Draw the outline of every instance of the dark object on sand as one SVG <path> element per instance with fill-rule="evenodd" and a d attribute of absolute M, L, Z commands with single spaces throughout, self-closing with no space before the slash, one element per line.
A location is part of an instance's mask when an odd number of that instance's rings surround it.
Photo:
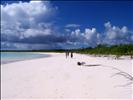
<path fill-rule="evenodd" d="M 86 63 L 84 62 L 77 62 L 77 65 L 82 66 L 91 67 L 96 66 L 100 66 L 100 64 L 94 64 L 86 65 Z"/>
<path fill-rule="evenodd" d="M 80 66 L 85 64 L 85 62 L 77 62 L 77 66 L 78 64 Z"/>

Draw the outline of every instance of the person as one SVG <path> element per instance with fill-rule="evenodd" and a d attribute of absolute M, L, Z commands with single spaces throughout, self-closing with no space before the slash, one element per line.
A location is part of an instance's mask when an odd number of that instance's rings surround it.
<path fill-rule="evenodd" d="M 73 58 L 73 52 L 71 52 L 71 58 Z"/>
<path fill-rule="evenodd" d="M 67 54 L 68 52 L 67 56 L 68 55 L 69 58 L 69 52 L 68 50 Z"/>

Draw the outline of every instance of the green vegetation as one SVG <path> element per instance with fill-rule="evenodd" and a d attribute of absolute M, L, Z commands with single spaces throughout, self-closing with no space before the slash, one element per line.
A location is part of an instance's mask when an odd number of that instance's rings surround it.
<path fill-rule="evenodd" d="M 102 55 L 116 55 L 116 57 L 119 57 L 123 55 L 130 55 L 132 59 L 133 57 L 133 44 L 128 44 L 124 45 L 115 45 L 111 46 L 103 45 L 98 45 L 97 47 L 93 48 L 85 48 L 77 50 L 76 52 L 81 53 L 89 54 Z"/>
<path fill-rule="evenodd" d="M 123 55 L 130 55 L 132 59 L 133 57 L 133 44 L 127 44 L 123 45 L 115 45 L 111 46 L 103 45 L 98 45 L 97 47 L 93 48 L 89 48 L 75 49 L 69 50 L 67 51 L 70 51 L 78 53 L 88 54 L 101 55 L 116 55 L 116 57 L 119 57 Z M 67 50 L 61 49 L 58 50 L 58 49 L 54 50 L 1 50 L 1 52 L 58 52 L 63 53 L 61 52 L 66 52 Z"/>

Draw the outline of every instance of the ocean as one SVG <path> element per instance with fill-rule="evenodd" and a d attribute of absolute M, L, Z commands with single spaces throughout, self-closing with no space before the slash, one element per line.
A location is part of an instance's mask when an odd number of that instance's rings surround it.
<path fill-rule="evenodd" d="M 29 52 L 1 52 L 1 64 L 3 64 L 13 62 L 24 60 L 29 59 L 39 58 L 46 57 L 50 57 L 48 56 L 50 55 L 37 53 L 33 52 L 35 53 Z"/>

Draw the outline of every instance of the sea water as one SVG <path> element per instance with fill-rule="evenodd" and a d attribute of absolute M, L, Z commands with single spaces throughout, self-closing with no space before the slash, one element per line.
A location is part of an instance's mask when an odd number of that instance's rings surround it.
<path fill-rule="evenodd" d="M 38 53 L 24 52 L 1 52 L 1 63 L 7 63 L 16 61 L 20 60 L 18 61 L 22 60 L 27 59 L 38 58 L 47 57 L 50 55 Z"/>

